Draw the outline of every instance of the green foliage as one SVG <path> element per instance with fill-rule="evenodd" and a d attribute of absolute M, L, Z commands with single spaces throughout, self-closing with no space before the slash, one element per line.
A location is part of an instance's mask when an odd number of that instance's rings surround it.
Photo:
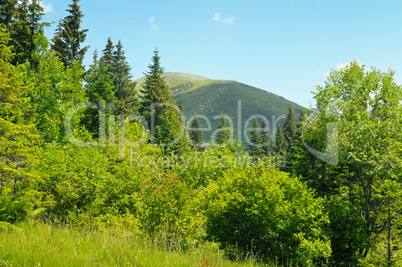
<path fill-rule="evenodd" d="M 27 102 L 25 95 L 30 88 L 24 84 L 23 79 L 25 72 L 22 66 L 15 67 L 10 63 L 12 54 L 8 45 L 9 36 L 4 27 L 0 26 L 0 67 L 0 99 L 1 103 L 0 108 L 0 168 L 0 220 L 15 222 L 25 217 L 29 209 L 29 189 L 30 179 L 35 178 L 35 174 L 26 168 L 28 164 L 35 162 L 36 152 L 36 148 L 38 137 L 36 133 L 34 125 L 25 123 L 21 116 L 26 112 L 24 109 Z"/>
<path fill-rule="evenodd" d="M 11 27 L 11 25 L 15 17 L 17 10 L 17 0 L 0 0 L 0 24 L 3 24 L 9 31 Z"/>
<path fill-rule="evenodd" d="M 303 184 L 295 178 L 289 178 L 286 174 L 274 169 L 261 169 L 247 168 L 246 170 L 232 169 L 226 171 L 222 179 L 210 184 L 203 193 L 202 200 L 207 220 L 207 233 L 210 239 L 218 241 L 226 245 L 236 246 L 245 251 L 251 251 L 263 257 L 277 258 L 281 262 L 305 265 L 322 264 L 326 263 L 331 254 L 331 249 L 329 240 L 322 229 L 329 223 L 328 217 L 323 211 L 324 199 L 314 198 L 314 194 Z"/>
<path fill-rule="evenodd" d="M 226 145 L 233 141 L 233 131 L 230 124 L 228 119 L 223 112 L 221 115 L 221 122 L 218 127 L 218 131 L 215 137 L 215 140 L 218 145 Z"/>
<path fill-rule="evenodd" d="M 264 155 L 265 155 L 264 150 L 262 145 L 263 143 L 263 138 L 267 138 L 262 136 L 263 133 L 260 133 L 260 129 L 256 118 L 254 118 L 252 125 L 252 129 L 250 132 L 250 140 L 249 147 L 250 155 L 256 157 L 260 157 Z"/>
<path fill-rule="evenodd" d="M 290 105 L 288 111 L 283 127 L 283 135 L 286 145 L 285 150 L 287 154 L 293 153 L 293 147 L 296 142 L 297 134 L 294 111 L 292 105 Z"/>
<path fill-rule="evenodd" d="M 288 146 L 288 144 L 285 138 L 284 133 L 280 125 L 278 125 L 275 134 L 275 142 L 274 151 L 278 154 L 285 154 Z"/>
<path fill-rule="evenodd" d="M 270 138 L 270 134 L 267 128 L 267 124 L 265 120 L 262 121 L 261 130 L 261 142 L 263 153 L 263 155 L 267 156 L 271 156 L 272 146 Z"/>
<path fill-rule="evenodd" d="M 10 45 L 12 45 L 12 49 L 15 54 L 12 61 L 13 65 L 24 63 L 28 61 L 34 66 L 38 63 L 31 59 L 34 50 L 36 49 L 35 40 L 37 36 L 43 34 L 44 27 L 51 25 L 48 23 L 41 23 L 40 21 L 44 14 L 43 9 L 38 0 L 31 1 L 25 0 L 20 1 L 9 1 L 6 6 L 4 17 L 4 22 L 11 35 Z"/>
<path fill-rule="evenodd" d="M 136 112 L 139 107 L 139 101 L 135 90 L 136 82 L 131 81 L 132 76 L 130 75 L 131 68 L 126 60 L 125 53 L 120 39 L 117 44 L 113 53 L 113 63 L 114 75 L 113 80 L 114 90 L 115 96 L 118 102 L 116 112 L 117 115 L 122 113 L 130 114 Z"/>
<path fill-rule="evenodd" d="M 327 138 L 333 138 L 333 133 L 327 131 L 327 125 L 331 123 L 337 126 L 339 158 L 339 165 L 332 166 L 308 154 L 301 143 L 296 150 L 296 162 L 292 165 L 295 173 L 302 175 L 309 185 L 318 190 L 318 195 L 327 196 L 330 200 L 327 207 L 330 212 L 331 225 L 333 244 L 333 260 L 335 264 L 357 264 L 358 259 L 367 257 L 371 249 L 375 245 L 377 237 L 386 231 L 389 220 L 387 213 L 387 201 L 383 198 L 388 190 L 384 185 L 394 182 L 393 191 L 399 191 L 401 167 L 401 139 L 400 122 L 402 91 L 393 78 L 393 70 L 385 73 L 373 68 L 369 71 L 364 71 L 364 66 L 352 61 L 346 68 L 331 73 L 324 87 L 318 86 L 315 97 L 320 108 L 316 116 L 304 123 L 303 141 L 316 150 L 324 152 L 327 148 Z M 347 207 L 345 215 L 336 210 L 338 206 Z M 343 227 L 349 233 L 348 237 L 339 230 Z M 389 207 L 393 210 L 399 206 L 395 203 Z M 354 228 L 349 228 L 349 222 Z"/>
<path fill-rule="evenodd" d="M 31 66 L 27 66 L 26 84 L 30 84 L 31 88 L 27 94 L 30 101 L 30 105 L 26 115 L 37 127 L 40 131 L 44 142 L 53 142 L 51 141 L 61 142 L 65 137 L 64 123 L 68 112 L 75 104 L 86 102 L 85 92 L 82 86 L 82 77 L 83 72 L 78 62 L 69 67 L 65 68 L 55 53 L 49 50 L 49 44 L 46 38 L 42 35 L 38 35 L 35 42 L 37 48 L 33 57 L 38 64 L 36 68 L 32 68 Z M 78 125 L 82 116 L 82 112 L 78 112 L 73 120 L 73 128 L 77 130 L 79 129 Z"/>
<path fill-rule="evenodd" d="M 112 77 L 110 78 L 115 78 L 113 77 L 114 71 L 114 65 L 113 67 L 114 60 L 113 55 L 115 46 L 114 45 L 110 37 L 109 37 L 107 41 L 107 43 L 104 50 L 102 50 L 102 56 L 100 60 L 106 67 L 107 65 L 107 71 Z"/>
<path fill-rule="evenodd" d="M 110 38 L 99 61 L 95 52 L 93 64 L 85 75 L 81 64 L 87 47 L 80 48 L 88 30 L 80 30 L 82 15 L 77 0 L 70 5 L 69 15 L 59 22 L 50 52 L 48 40 L 43 36 L 42 9 L 38 1 L 0 1 L 0 239 L 7 240 L 0 245 L 1 264 L 32 265 L 37 263 L 37 252 L 29 249 L 39 244 L 53 255 L 44 253 L 38 257 L 53 265 L 66 264 L 53 258 L 60 253 L 67 258 L 75 253 L 72 265 L 93 264 L 126 265 L 133 257 L 139 265 L 166 265 L 167 261 L 146 258 L 141 263 L 130 249 L 147 246 L 140 239 L 155 241 L 147 254 L 168 250 L 175 254 L 185 250 L 190 255 L 204 246 L 221 247 L 230 258 L 257 256 L 266 263 L 309 266 L 340 265 L 380 265 L 397 266 L 401 264 L 402 194 L 401 183 L 402 133 L 399 129 L 402 111 L 402 88 L 395 83 L 392 71 L 385 73 L 373 68 L 369 71 L 356 62 L 330 74 L 323 88 L 318 86 L 315 96 L 318 106 L 316 113 L 305 116 L 302 111 L 297 126 L 294 118 L 302 108 L 290 105 L 283 127 L 278 127 L 275 137 L 275 160 L 267 159 L 272 149 L 268 121 L 262 120 L 262 127 L 255 118 L 250 133 L 250 154 L 234 139 L 231 119 L 239 109 L 233 99 L 240 100 L 247 88 L 247 100 L 243 100 L 239 124 L 253 115 L 283 115 L 289 102 L 269 93 L 231 81 L 213 81 L 205 78 L 182 74 L 169 74 L 166 78 L 156 49 L 142 86 L 139 103 L 121 41 L 115 47 Z M 216 110 L 225 110 L 230 116 L 222 114 L 220 122 L 214 119 L 216 143 L 207 149 L 189 148 L 182 116 L 183 109 L 187 114 L 211 114 Z M 67 242 L 56 239 L 57 245 L 71 243 L 71 247 L 65 246 L 57 253 L 48 247 L 50 238 L 43 244 L 43 235 L 25 233 L 31 226 L 14 227 L 9 224 L 33 219 L 40 219 L 82 230 L 61 229 L 41 224 L 34 226 L 54 233 L 60 230 L 78 235 Z M 84 148 L 68 143 L 64 126 L 67 114 L 76 104 L 88 101 L 98 104 L 98 109 L 105 112 L 104 117 L 94 108 L 78 111 L 71 120 L 74 135 L 82 139 L 99 138 L 99 142 Z M 191 124 L 190 139 L 194 144 L 202 145 L 201 125 L 196 116 Z M 146 130 L 137 119 L 114 116 L 136 112 L 138 107 L 151 128 Z M 293 172 L 291 176 L 272 166 L 281 155 L 288 157 L 287 166 L 280 169 Z M 337 157 L 337 166 L 321 157 L 324 153 L 312 155 L 312 150 L 328 152 Z M 23 252 L 16 253 L 9 240 L 19 240 Z M 203 257 L 195 262 L 206 267 L 212 262 L 201 253 Z M 176 107 L 171 92 L 180 100 L 180 108 Z M 337 133 L 329 130 L 328 125 L 336 125 Z M 32 236 L 41 236 L 33 243 L 29 243 Z M 178 259 L 194 264 L 182 255 Z M 107 136 L 102 126 L 109 126 Z M 178 265 L 173 260 L 167 265 Z M 77 251 L 84 255 L 80 260 Z"/>
<path fill-rule="evenodd" d="M 200 151 L 204 150 L 203 149 L 202 144 L 202 132 L 200 129 L 200 125 L 198 120 L 197 117 L 195 117 L 192 122 L 190 126 L 189 132 L 189 136 L 191 143 L 191 145 L 195 147 Z"/>
<path fill-rule="evenodd" d="M 107 70 L 108 66 L 101 60 L 94 58 L 94 61 L 86 75 L 86 95 L 90 103 L 96 104 L 99 108 L 91 108 L 86 110 L 84 122 L 87 128 L 92 134 L 95 137 L 100 137 L 100 131 L 103 130 L 100 126 L 102 122 L 100 119 L 100 116 L 104 117 L 104 126 L 110 126 L 108 123 L 109 117 L 112 113 L 112 108 L 115 108 L 115 102 L 116 102 L 113 90 L 113 87 L 111 75 Z"/>

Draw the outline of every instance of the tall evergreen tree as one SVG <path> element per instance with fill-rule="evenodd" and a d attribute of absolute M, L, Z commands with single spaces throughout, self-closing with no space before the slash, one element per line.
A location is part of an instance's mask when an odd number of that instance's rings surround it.
<path fill-rule="evenodd" d="M 9 45 L 10 37 L 4 25 L 0 25 L 0 78 L 0 104 L 0 196 L 0 202 L 3 208 L 4 204 L 19 206 L 14 211 L 11 218 L 6 219 L 13 222 L 18 218 L 18 212 L 25 204 L 18 201 L 20 196 L 19 186 L 24 183 L 35 175 L 24 167 L 35 159 L 35 151 L 34 147 L 37 143 L 39 137 L 35 133 L 35 126 L 23 120 L 23 115 L 26 111 L 28 99 L 25 96 L 31 85 L 27 85 L 24 80 L 25 72 L 24 68 L 16 67 L 11 64 L 12 52 Z"/>
<path fill-rule="evenodd" d="M 284 134 L 282 130 L 280 125 L 279 124 L 276 130 L 275 137 L 275 147 L 274 149 L 277 154 L 282 154 L 286 153 L 286 149 L 288 146 L 284 136 Z"/>
<path fill-rule="evenodd" d="M 89 70 L 87 74 L 86 81 L 86 93 L 88 98 L 90 102 L 98 104 L 101 100 L 105 102 L 105 108 L 104 113 L 105 119 L 105 123 L 111 113 L 109 106 L 110 104 L 115 103 L 115 96 L 114 98 L 112 79 L 107 71 L 107 67 L 103 61 L 97 59 L 97 50 L 94 53 L 94 61 Z M 99 137 L 99 133 L 100 129 L 99 126 L 101 122 L 99 116 L 99 110 L 91 108 L 87 110 L 85 118 L 85 124 L 88 130 L 92 133 L 94 137 Z"/>
<path fill-rule="evenodd" d="M 297 137 L 296 144 L 301 137 L 302 133 L 302 125 L 306 117 L 306 113 L 302 110 L 298 119 L 297 123 L 296 127 L 297 125 Z"/>
<path fill-rule="evenodd" d="M 292 105 L 290 105 L 288 109 L 288 113 L 285 120 L 283 127 L 283 134 L 286 145 L 285 149 L 286 153 L 292 153 L 293 149 L 291 148 L 294 146 L 297 136 L 297 131 L 294 112 Z"/>
<path fill-rule="evenodd" d="M 110 78 L 114 79 L 113 74 L 114 76 L 114 51 L 115 47 L 110 37 L 109 37 L 106 44 L 105 49 L 102 50 L 102 55 L 101 60 L 107 68 L 107 71 L 113 76 Z"/>
<path fill-rule="evenodd" d="M 198 150 L 201 150 L 202 140 L 202 132 L 200 129 L 200 125 L 198 120 L 197 117 L 195 117 L 192 122 L 190 126 L 190 131 L 189 136 L 193 146 L 197 147 Z"/>
<path fill-rule="evenodd" d="M 228 120 L 225 116 L 224 112 L 223 111 L 221 118 L 221 122 L 218 126 L 218 132 L 215 139 L 216 139 L 216 143 L 220 145 L 225 144 L 227 144 L 230 140 L 230 136 L 231 132 L 230 125 Z"/>
<path fill-rule="evenodd" d="M 65 10 L 70 14 L 60 21 L 53 39 L 52 50 L 54 50 L 61 59 L 65 66 L 72 66 L 73 61 L 78 61 L 82 64 L 83 59 L 88 48 L 88 46 L 81 48 L 81 43 L 85 42 L 87 29 L 81 29 L 81 26 L 83 15 L 78 4 L 80 0 L 72 0 L 73 3 L 69 5 L 70 9 Z"/>
<path fill-rule="evenodd" d="M 166 147 L 167 151 L 171 150 L 180 153 L 186 150 L 188 146 L 187 139 L 184 134 L 184 130 L 179 111 L 174 108 L 175 104 L 166 82 L 163 76 L 163 69 L 160 64 L 160 58 L 159 53 L 156 49 L 152 58 L 152 62 L 149 66 L 149 71 L 145 73 L 145 81 L 142 87 L 142 93 L 140 111 L 147 121 L 150 126 L 153 144 L 161 144 Z"/>
<path fill-rule="evenodd" d="M 266 121 L 264 120 L 262 121 L 261 130 L 261 142 L 263 151 L 265 156 L 268 156 L 271 150 L 270 147 L 271 146 L 270 142 L 269 133 L 267 127 Z"/>
<path fill-rule="evenodd" d="M 139 103 L 136 90 L 135 91 L 136 82 L 131 81 L 132 76 L 130 75 L 131 68 L 126 60 L 125 53 L 123 46 L 120 40 L 119 40 L 113 52 L 113 66 L 113 79 L 114 93 L 116 98 L 117 104 L 116 114 L 127 113 L 132 113 L 136 112 L 139 106 Z"/>
<path fill-rule="evenodd" d="M 14 65 L 24 63 L 28 61 L 37 65 L 37 61 L 36 63 L 32 61 L 32 54 L 35 49 L 35 45 L 34 41 L 38 33 L 43 35 L 44 27 L 49 25 L 49 23 L 42 23 L 40 22 L 44 14 L 43 9 L 38 0 L 34 0 L 30 1 L 26 0 L 22 0 L 17 4 L 14 18 L 7 22 L 11 24 L 9 28 L 11 35 L 11 43 L 15 56 L 12 62 Z M 12 13 L 14 8 L 11 0 L 7 17 L 8 21 L 12 15 Z"/>
<path fill-rule="evenodd" d="M 145 81 L 140 91 L 142 95 L 141 100 L 141 105 L 140 110 L 143 115 L 146 119 L 150 126 L 151 120 L 151 104 L 162 103 L 174 104 L 174 102 L 169 91 L 167 83 L 164 79 L 163 74 L 164 69 L 160 66 L 160 58 L 158 50 L 154 50 L 154 55 L 152 59 L 152 64 L 149 65 L 149 71 L 144 73 L 145 77 Z"/>
<path fill-rule="evenodd" d="M 14 21 L 17 11 L 17 0 L 0 0 L 0 24 L 3 24 L 11 33 L 11 27 Z"/>
<path fill-rule="evenodd" d="M 250 132 L 250 143 L 249 145 L 250 155 L 256 157 L 262 156 L 264 152 L 262 148 L 262 139 L 261 135 L 259 131 L 259 126 L 258 122 L 256 118 L 254 118 L 252 125 L 252 129 Z"/>

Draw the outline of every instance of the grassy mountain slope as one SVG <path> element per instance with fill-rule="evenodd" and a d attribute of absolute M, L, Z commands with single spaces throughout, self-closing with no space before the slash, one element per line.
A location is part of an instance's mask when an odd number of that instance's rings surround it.
<path fill-rule="evenodd" d="M 202 128 L 207 128 L 208 124 L 201 116 L 205 116 L 211 122 L 211 130 L 203 132 L 203 140 L 209 141 L 211 135 L 216 129 L 220 122 L 219 118 L 213 118 L 216 116 L 220 116 L 223 112 L 231 118 L 233 122 L 234 135 L 241 135 L 241 139 L 244 140 L 244 127 L 251 127 L 252 118 L 248 126 L 246 124 L 247 120 L 252 116 L 259 115 L 264 116 L 268 121 L 271 130 L 275 120 L 284 115 L 278 123 L 283 123 L 284 118 L 288 111 L 289 105 L 292 105 L 295 111 L 296 117 L 298 117 L 303 107 L 282 97 L 258 88 L 234 81 L 217 80 L 213 80 L 194 75 L 179 73 L 171 73 L 167 72 L 165 75 L 177 104 L 181 100 L 183 104 L 185 116 L 189 119 L 197 114 Z M 143 78 L 136 80 L 139 84 L 145 80 Z M 239 133 L 239 121 L 240 119 L 241 128 Z"/>

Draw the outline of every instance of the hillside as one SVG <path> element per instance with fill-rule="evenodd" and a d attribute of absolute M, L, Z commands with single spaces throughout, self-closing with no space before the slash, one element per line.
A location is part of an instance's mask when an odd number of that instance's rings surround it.
<path fill-rule="evenodd" d="M 211 122 L 211 131 L 205 131 L 203 135 L 203 140 L 208 141 L 211 135 L 216 129 L 220 122 L 219 117 L 214 119 L 215 116 L 220 116 L 223 112 L 232 118 L 233 122 L 234 134 L 241 137 L 244 141 L 244 128 L 247 127 L 246 122 L 252 116 L 261 115 L 267 118 L 269 122 L 270 129 L 272 129 L 273 121 L 276 120 L 281 116 L 287 114 L 289 106 L 292 105 L 295 111 L 296 117 L 298 117 L 303 107 L 284 98 L 264 90 L 234 81 L 222 80 L 212 80 L 199 76 L 187 74 L 166 72 L 166 79 L 171 89 L 174 98 L 177 104 L 181 100 L 184 107 L 184 112 L 188 120 L 196 114 L 199 119 L 202 128 L 208 128 L 206 120 L 201 118 L 204 116 Z M 140 84 L 145 80 L 141 78 L 136 81 Z M 239 133 L 239 118 L 240 120 L 241 129 Z M 283 122 L 284 117 L 278 122 Z M 251 127 L 251 119 L 248 127 Z"/>

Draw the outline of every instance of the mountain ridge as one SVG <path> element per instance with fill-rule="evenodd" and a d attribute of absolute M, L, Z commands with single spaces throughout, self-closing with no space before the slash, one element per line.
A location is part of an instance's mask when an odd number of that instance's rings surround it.
<path fill-rule="evenodd" d="M 243 129 L 250 128 L 254 116 L 261 123 L 264 117 L 268 123 L 268 127 L 272 134 L 278 123 L 282 124 L 288 112 L 289 105 L 292 105 L 296 118 L 300 115 L 301 111 L 307 109 L 297 104 L 271 92 L 232 80 L 218 80 L 210 79 L 200 76 L 184 73 L 166 72 L 164 76 L 172 92 L 173 97 L 176 103 L 182 102 L 184 109 L 182 110 L 190 124 L 191 119 L 196 116 L 199 120 L 201 127 L 207 129 L 203 131 L 203 139 L 208 142 L 218 127 L 222 113 L 231 118 L 233 131 L 238 135 L 241 135 L 239 139 L 246 140 L 245 136 L 247 133 Z M 144 81 L 144 77 L 136 80 L 140 85 Z"/>

